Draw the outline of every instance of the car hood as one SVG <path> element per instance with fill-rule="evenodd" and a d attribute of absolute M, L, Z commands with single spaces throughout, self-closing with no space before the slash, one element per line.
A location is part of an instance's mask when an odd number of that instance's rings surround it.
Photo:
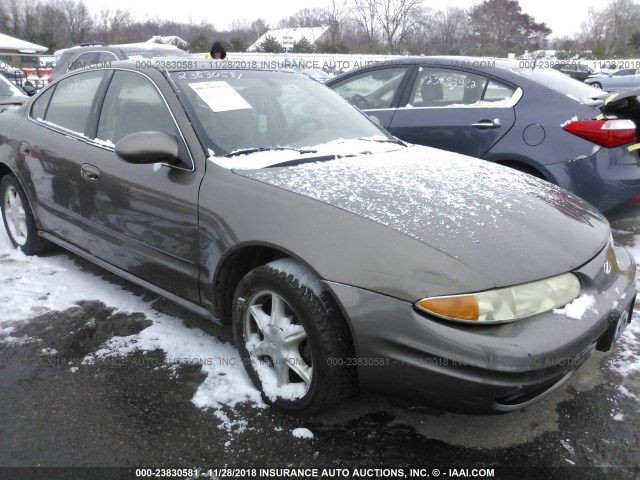
<path fill-rule="evenodd" d="M 559 187 L 504 167 L 461 155 L 421 146 L 411 146 L 393 151 L 310 163 L 287 167 L 276 167 L 253 170 L 234 170 L 236 174 L 316 200 L 375 222 L 381 226 L 410 237 L 459 261 L 497 286 L 511 285 L 548 277 L 577 268 L 595 256 L 607 243 L 610 233 L 607 221 L 590 205 Z"/>
<path fill-rule="evenodd" d="M 0 105 L 20 105 L 26 102 L 29 98 L 29 97 L 25 95 L 26 96 L 0 96 Z"/>

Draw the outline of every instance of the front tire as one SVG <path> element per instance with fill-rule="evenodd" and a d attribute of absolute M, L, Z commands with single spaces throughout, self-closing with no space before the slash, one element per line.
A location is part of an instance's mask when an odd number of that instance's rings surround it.
<path fill-rule="evenodd" d="M 590 85 L 597 89 L 602 90 L 602 85 L 600 83 L 596 82 L 595 82 Z"/>
<path fill-rule="evenodd" d="M 240 282 L 235 292 L 232 317 L 235 341 L 245 367 L 252 381 L 261 392 L 264 400 L 287 413 L 300 416 L 317 414 L 346 399 L 352 394 L 355 386 L 355 371 L 349 361 L 353 356 L 353 348 L 349 330 L 334 304 L 322 290 L 321 284 L 308 269 L 292 259 L 281 259 L 256 268 L 248 273 Z"/>
<path fill-rule="evenodd" d="M 2 201 L 1 209 L 4 225 L 9 238 L 14 247 L 18 248 L 24 253 L 28 255 L 35 255 L 50 249 L 51 245 L 48 241 L 38 235 L 38 229 L 32 211 L 25 193 L 16 178 L 12 175 L 5 175 L 0 183 L 0 197 Z"/>

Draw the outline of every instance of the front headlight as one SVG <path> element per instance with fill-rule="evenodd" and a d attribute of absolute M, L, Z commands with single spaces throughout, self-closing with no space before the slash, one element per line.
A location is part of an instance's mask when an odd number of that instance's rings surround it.
<path fill-rule="evenodd" d="M 471 294 L 433 297 L 420 300 L 415 304 L 417 308 L 428 313 L 445 319 L 476 324 L 486 324 L 510 322 L 563 307 L 578 297 L 581 289 L 581 283 L 575 274 L 567 273 L 562 275 L 539 281 L 501 289 Z"/>

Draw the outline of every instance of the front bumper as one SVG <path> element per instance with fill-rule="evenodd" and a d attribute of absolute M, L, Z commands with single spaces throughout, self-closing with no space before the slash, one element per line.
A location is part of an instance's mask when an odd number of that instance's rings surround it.
<path fill-rule="evenodd" d="M 330 282 L 326 283 L 342 307 L 351 329 L 357 357 L 344 361 L 358 367 L 360 383 L 364 390 L 407 399 L 450 410 L 481 413 L 514 411 L 530 405 L 558 387 L 582 364 L 594 349 L 607 350 L 625 326 L 619 320 L 630 321 L 636 294 L 634 284 L 636 264 L 626 250 L 609 246 L 584 266 L 574 271 L 582 281 L 582 294 L 594 296 L 595 303 L 579 320 L 551 312 L 512 323 L 490 326 L 467 326 L 430 317 L 416 311 L 411 303 L 358 288 Z M 604 264 L 608 261 L 611 269 Z"/>

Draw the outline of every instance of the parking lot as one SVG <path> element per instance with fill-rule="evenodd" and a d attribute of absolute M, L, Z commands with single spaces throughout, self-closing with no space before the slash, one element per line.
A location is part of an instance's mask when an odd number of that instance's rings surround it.
<path fill-rule="evenodd" d="M 594 354 L 563 387 L 539 403 L 520 412 L 495 416 L 470 416 L 454 414 L 371 395 L 359 395 L 341 407 L 312 419 L 293 419 L 265 407 L 246 375 L 231 343 L 231 331 L 204 321 L 60 249 L 44 257 L 27 257 L 12 249 L 3 231 L 0 238 L 1 301 L 4 310 L 0 331 L 0 465 L 3 478 L 33 478 L 38 473 L 69 478 L 68 469 L 21 470 L 9 467 L 93 467 L 204 468 L 207 475 L 222 477 L 235 473 L 224 468 L 258 469 L 301 468 L 333 469 L 333 476 L 384 478 L 397 475 L 444 476 L 492 476 L 496 478 L 522 478 L 522 472 L 537 472 L 549 478 L 636 478 L 640 472 L 640 360 L 638 313 L 614 352 Z M 610 218 L 616 240 L 630 247 L 640 259 L 640 220 L 632 209 Z M 135 471 L 103 470 L 111 477 L 116 471 L 134 478 Z"/>

